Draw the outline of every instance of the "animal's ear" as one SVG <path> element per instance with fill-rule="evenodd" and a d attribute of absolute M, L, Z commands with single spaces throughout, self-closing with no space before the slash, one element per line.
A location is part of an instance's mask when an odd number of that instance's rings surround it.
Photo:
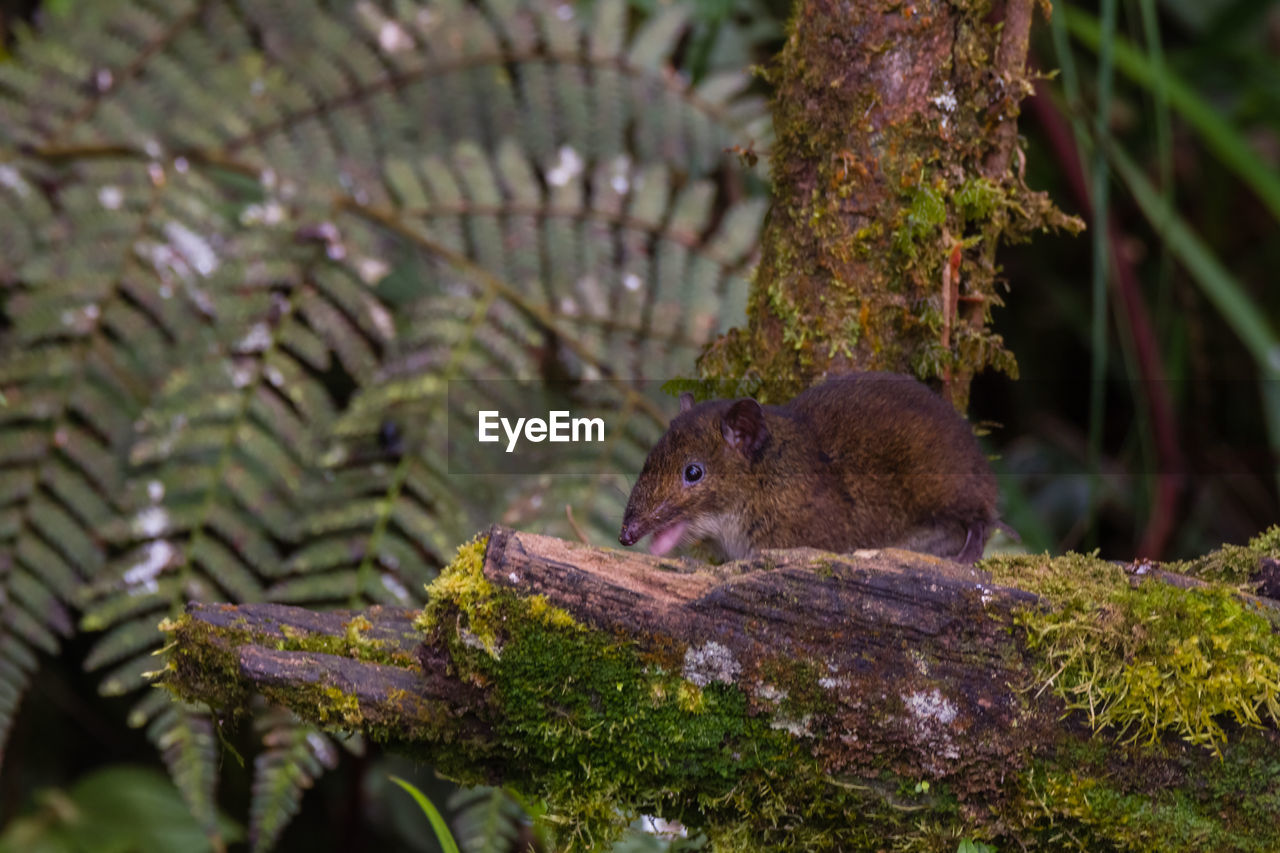
<path fill-rule="evenodd" d="M 679 397 L 679 405 L 680 413 L 684 413 L 690 410 L 694 405 L 694 395 L 690 392 L 682 392 Z"/>
<path fill-rule="evenodd" d="M 721 423 L 722 434 L 726 442 L 745 458 L 753 461 L 768 441 L 769 433 L 761 406 L 754 399 L 746 398 L 733 403 L 723 417 Z"/>

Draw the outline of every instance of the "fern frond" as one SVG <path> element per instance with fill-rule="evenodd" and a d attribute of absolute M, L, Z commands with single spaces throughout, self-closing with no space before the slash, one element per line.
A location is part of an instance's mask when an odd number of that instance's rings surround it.
<path fill-rule="evenodd" d="M 389 156 L 447 152 L 461 141 L 474 141 L 489 149 L 516 130 L 522 147 L 544 162 L 566 147 L 585 160 L 602 161 L 624 153 L 642 160 L 675 162 L 692 175 L 703 175 L 724 161 L 723 149 L 745 140 L 766 141 L 769 127 L 761 99 L 745 94 L 749 77 L 741 68 L 720 68 L 696 86 L 674 71 L 673 53 L 692 25 L 682 6 L 669 6 L 634 33 L 629 33 L 625 0 L 600 0 L 590 11 L 552 2 L 399 4 L 387 12 L 370 3 L 330 10 L 301 0 L 274 4 L 187 3 L 146 5 L 118 2 L 97 4 L 85 13 L 99 21 L 101 42 L 81 43 L 77 34 L 94 29 L 92 20 L 38 44 L 27 61 L 44 76 L 13 72 L 7 82 L 25 101 L 12 135 L 13 141 L 68 155 L 65 146 L 119 146 L 246 166 L 329 186 L 375 203 L 379 164 Z M 246 62 L 226 62 L 226 49 L 245 53 Z M 39 87 L 46 94 L 39 102 L 29 95 Z M 76 40 L 74 55 L 60 40 Z"/>
<path fill-rule="evenodd" d="M 217 839 L 219 835 L 215 797 L 217 778 L 217 751 L 212 722 L 205 712 L 171 701 L 159 708 L 148 721 L 147 736 L 158 748 L 172 778 L 195 817 L 210 838 Z"/>
<path fill-rule="evenodd" d="M 289 302 L 268 291 L 242 288 L 208 291 L 208 307 L 223 324 L 205 337 L 205 346 L 184 358 L 176 358 L 167 381 L 138 419 L 124 491 L 132 500 L 133 513 L 102 528 L 121 554 L 87 588 L 84 627 L 105 631 L 85 660 L 90 670 L 115 665 L 103 682 L 103 692 L 123 693 L 145 685 L 144 674 L 155 666 L 152 653 L 163 640 L 156 626 L 160 618 L 179 612 L 188 599 L 251 601 L 261 599 L 264 576 L 277 568 L 293 525 L 292 504 L 306 461 L 306 442 L 292 443 L 276 434 L 297 436 L 299 418 L 318 430 L 333 411 L 325 390 L 304 390 L 319 383 L 277 344 L 275 330 L 302 321 Z M 188 716 L 154 715 L 148 697 L 135 709 L 134 722 L 150 722 L 149 733 L 170 758 L 175 778 L 189 800 L 212 794 L 212 768 L 206 768 L 200 730 Z M 211 800 L 197 806 L 202 815 L 215 812 Z M 216 253 L 205 259 L 205 267 L 221 264 Z M 291 276 L 294 283 L 303 277 L 300 268 Z"/>
<path fill-rule="evenodd" d="M 0 720 L 3 724 L 0 735 L 6 738 L 24 691 L 37 666 L 36 644 L 15 631 L 9 630 L 0 635 Z M 7 605 L 2 612 L 5 624 L 10 624 L 11 611 Z M 0 758 L 4 750 L 0 749 Z"/>
<path fill-rule="evenodd" d="M 498 516 L 565 534 L 562 506 L 571 502 L 590 531 L 610 536 L 625 494 L 617 471 L 636 471 L 667 410 L 635 393 L 632 380 L 686 374 L 704 343 L 742 316 L 764 202 L 748 196 L 729 146 L 768 142 L 767 118 L 744 73 L 715 59 L 696 81 L 678 66 L 694 23 L 675 5 L 647 17 L 622 0 L 598 0 L 589 8 L 547 0 L 334 3 L 326 0 L 103 0 L 51 21 L 0 67 L 0 291 L 8 324 L 0 340 L 0 540 L 11 566 L 0 578 L 0 738 L 42 651 L 55 653 L 80 607 L 80 629 L 103 632 L 86 660 L 110 695 L 140 688 L 161 638 L 155 624 L 192 599 L 326 604 L 413 603 L 458 542 Z M 476 401 L 511 404 L 507 389 L 459 380 L 568 377 L 582 400 L 616 411 L 620 442 L 583 452 L 584 475 L 459 484 L 473 462 L 446 441 Z M 211 831 L 214 760 L 208 720 L 147 690 L 129 715 L 160 746 L 181 789 Z M 318 764 L 308 764 L 295 733 L 281 734 L 254 806 L 258 846 L 269 846 Z"/>
<path fill-rule="evenodd" d="M 485 787 L 458 790 L 449 798 L 449 807 L 455 811 L 454 828 L 461 849 L 469 853 L 500 853 L 514 849 L 528 818 L 520 806 L 500 788 Z"/>
<path fill-rule="evenodd" d="M 255 759 L 250 813 L 249 848 L 254 853 L 270 850 L 283 830 L 299 809 L 302 795 L 326 769 L 335 769 L 339 758 L 338 747 L 330 737 L 312 726 L 303 724 L 286 711 L 274 709 L 261 715 L 254 726 L 261 734 L 264 749 Z"/>
<path fill-rule="evenodd" d="M 73 626 L 68 608 L 78 602 L 82 584 L 104 568 L 107 555 L 99 533 L 119 512 L 120 457 L 134 417 L 139 411 L 146 374 L 126 366 L 118 343 L 103 323 L 106 312 L 123 298 L 120 283 L 132 265 L 129 243 L 119 235 L 131 225 L 110 224 L 94 210 L 85 218 L 84 233 L 96 245 L 97 257 L 72 241 L 47 198 L 35 188 L 46 173 L 29 162 L 16 160 L 0 165 L 0 192 L 32 232 L 1 271 L 5 312 L 17 322 L 0 347 L 0 381 L 7 403 L 0 411 L 1 492 L 0 545 L 12 567 L 0 575 L 0 601 L 4 601 L 0 637 L 7 664 L 0 669 L 0 738 L 7 734 L 13 711 L 30 675 L 30 656 L 22 647 L 56 653 Z M 122 176 L 118 166 L 89 170 L 115 181 Z"/>
<path fill-rule="evenodd" d="M 608 380 L 592 390 L 597 406 L 645 421 L 647 427 L 630 427 L 595 466 L 596 478 L 555 481 L 549 489 L 523 498 L 544 503 L 540 519 L 553 530 L 570 532 L 560 513 L 566 502 L 582 505 L 589 525 L 611 536 L 623 493 L 615 471 L 636 470 L 666 419 L 662 408 L 634 399 L 628 381 L 685 372 L 704 344 L 741 315 L 755 240 L 735 232 L 756 233 L 765 209 L 756 199 L 727 205 L 708 183 L 684 181 L 662 166 L 642 168 L 624 162 L 539 165 L 529 160 L 514 141 L 506 141 L 491 158 L 476 145 L 459 145 L 452 158 L 433 157 L 388 163 L 387 186 L 400 207 L 384 210 L 349 205 L 348 212 L 402 237 L 399 267 L 412 269 L 425 294 L 402 305 L 391 370 L 353 402 L 336 427 L 337 436 L 375 434 L 391 400 L 414 411 L 441 434 L 454 429 L 475 431 L 462 413 L 502 406 L 491 398 L 485 406 L 444 394 L 449 379 L 543 379 L 549 358 L 560 360 L 577 380 Z M 458 473 L 478 470 L 454 448 L 447 464 Z M 471 381 L 467 393 L 496 393 Z"/>

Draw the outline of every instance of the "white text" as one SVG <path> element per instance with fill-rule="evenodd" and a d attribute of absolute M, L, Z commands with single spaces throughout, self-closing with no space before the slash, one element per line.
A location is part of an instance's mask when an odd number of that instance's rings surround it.
<path fill-rule="evenodd" d="M 602 418 L 572 418 L 569 411 L 550 411 L 547 419 L 537 418 L 519 418 L 513 423 L 495 410 L 479 411 L 477 437 L 481 443 L 501 441 L 498 429 L 500 425 L 507 438 L 506 452 L 513 452 L 522 434 L 525 439 L 536 443 L 544 441 L 557 442 L 592 442 L 604 440 L 604 422 Z"/>

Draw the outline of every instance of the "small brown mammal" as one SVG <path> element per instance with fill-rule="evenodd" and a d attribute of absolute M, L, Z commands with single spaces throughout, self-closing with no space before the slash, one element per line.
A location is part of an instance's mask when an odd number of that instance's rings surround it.
<path fill-rule="evenodd" d="M 886 373 L 857 373 L 829 379 L 780 406 L 763 406 L 751 399 L 717 400 L 695 405 L 690 394 L 681 395 L 681 410 L 650 452 L 628 499 L 619 540 L 628 546 L 653 533 L 650 552 L 663 555 L 679 545 L 705 540 L 717 547 L 727 559 L 740 559 L 759 549 L 809 546 L 837 552 L 896 546 L 970 563 L 980 558 L 988 536 L 998 523 L 996 482 L 968 423 L 947 403 L 912 377 Z"/>

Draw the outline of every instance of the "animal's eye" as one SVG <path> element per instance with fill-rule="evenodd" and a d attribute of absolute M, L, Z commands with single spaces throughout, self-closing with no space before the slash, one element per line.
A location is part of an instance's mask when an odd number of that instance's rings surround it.
<path fill-rule="evenodd" d="M 686 466 L 683 473 L 684 482 L 690 484 L 698 482 L 702 478 L 704 473 L 702 468 L 699 464 L 693 463 Z"/>

